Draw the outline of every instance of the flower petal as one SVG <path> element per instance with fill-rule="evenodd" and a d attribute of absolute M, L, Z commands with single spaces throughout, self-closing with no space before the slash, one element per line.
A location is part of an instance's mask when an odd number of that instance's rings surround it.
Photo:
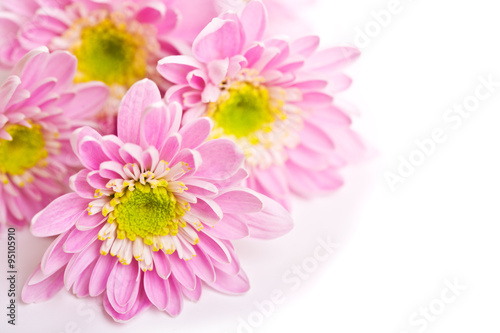
<path fill-rule="evenodd" d="M 167 281 L 158 276 L 155 271 L 146 271 L 144 274 L 144 290 L 148 298 L 154 306 L 156 306 L 159 310 L 163 311 L 167 308 L 169 299 L 169 285 Z"/>
<path fill-rule="evenodd" d="M 118 263 L 118 259 L 110 255 L 100 255 L 97 261 L 91 276 L 89 283 L 89 294 L 94 297 L 99 295 L 104 292 L 110 275 L 114 268 Z"/>
<path fill-rule="evenodd" d="M 64 285 L 64 270 L 62 267 L 61 269 L 42 281 L 36 284 L 28 284 L 33 276 L 41 272 L 40 265 L 37 268 L 28 279 L 22 290 L 21 299 L 26 303 L 33 303 L 45 301 L 49 299 L 55 295 Z"/>
<path fill-rule="evenodd" d="M 240 189 L 229 190 L 221 194 L 214 199 L 216 203 L 220 206 L 225 215 L 227 213 L 237 214 L 257 212 L 261 211 L 263 207 L 263 204 L 259 197 L 254 194 L 254 192 L 243 188 L 238 188 Z"/>
<path fill-rule="evenodd" d="M 131 265 L 124 265 L 120 263 L 116 264 L 111 273 L 107 282 L 106 290 L 106 294 L 111 305 L 116 312 L 124 314 L 131 310 L 137 299 L 141 283 L 141 272 L 136 260 L 132 260 Z"/>
<path fill-rule="evenodd" d="M 223 293 L 232 294 L 242 294 L 248 291 L 250 287 L 248 278 L 242 269 L 237 275 L 232 275 L 225 272 L 215 267 L 216 277 L 216 281 L 209 285 L 216 290 Z"/>
<path fill-rule="evenodd" d="M 208 118 L 200 118 L 190 123 L 185 125 L 181 128 L 179 132 L 182 136 L 182 144 L 181 148 L 187 148 L 194 149 L 201 145 L 202 143 L 206 141 L 212 129 L 213 125 L 212 121 Z"/>
<path fill-rule="evenodd" d="M 265 32 L 267 23 L 267 13 L 265 8 L 261 1 L 252 1 L 246 6 L 241 14 L 241 20 L 246 36 L 246 41 L 257 41 L 261 40 Z"/>
<path fill-rule="evenodd" d="M 40 265 L 42 271 L 44 275 L 49 275 L 53 274 L 68 263 L 73 255 L 69 253 L 64 252 L 63 245 L 70 233 L 67 232 L 60 235 L 53 241 L 49 247 L 45 252 Z"/>
<path fill-rule="evenodd" d="M 275 201 L 265 196 L 259 194 L 255 194 L 259 196 L 264 204 L 264 206 L 261 212 L 245 214 L 238 217 L 247 222 L 250 232 L 250 237 L 261 239 L 270 239 L 279 237 L 290 231 L 293 227 L 292 219 L 289 213 L 285 208 Z"/>
<path fill-rule="evenodd" d="M 58 198 L 49 204 L 45 209 L 40 212 L 33 218 L 32 231 L 33 235 L 40 237 L 45 237 L 60 234 L 68 230 L 72 227 L 79 216 L 86 213 L 85 211 L 88 205 L 88 200 L 82 199 L 75 193 L 69 193 Z"/>
<path fill-rule="evenodd" d="M 244 44 L 244 36 L 242 33 L 240 24 L 233 20 L 226 20 L 219 18 L 214 18 L 199 34 L 193 43 L 193 54 L 199 61 L 206 62 L 222 59 L 240 54 Z"/>
<path fill-rule="evenodd" d="M 232 141 L 224 139 L 219 139 L 217 140 L 212 140 L 205 143 L 197 149 L 201 155 L 203 163 L 199 168 L 196 174 L 197 177 L 207 178 L 217 180 L 222 180 L 227 179 L 234 175 L 239 170 L 243 163 L 245 156 Z"/>
<path fill-rule="evenodd" d="M 175 278 L 181 284 L 185 287 L 190 290 L 194 289 L 196 285 L 196 280 L 195 275 L 190 267 L 185 260 L 179 258 L 179 256 L 173 253 L 169 258 L 171 265 L 172 273 Z"/>
<path fill-rule="evenodd" d="M 118 137 L 125 142 L 138 144 L 140 143 L 139 130 L 143 111 L 150 105 L 161 101 L 160 91 L 154 82 L 148 79 L 143 79 L 132 86 L 123 98 L 118 115 Z"/>
<path fill-rule="evenodd" d="M 100 255 L 99 250 L 100 246 L 101 246 L 100 242 L 94 242 L 80 253 L 74 255 L 66 267 L 64 278 L 66 288 L 70 289 L 73 284 L 80 276 L 85 269 L 92 263 L 97 260 Z"/>

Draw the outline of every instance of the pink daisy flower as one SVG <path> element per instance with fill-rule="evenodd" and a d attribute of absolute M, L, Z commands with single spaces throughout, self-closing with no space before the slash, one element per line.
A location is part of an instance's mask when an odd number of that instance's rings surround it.
<path fill-rule="evenodd" d="M 3 34 L 0 44 L 0 65 L 10 67 L 29 50 L 45 45 L 51 50 L 67 50 L 78 58 L 78 68 L 75 82 L 85 82 L 97 80 L 106 83 L 111 89 L 110 99 L 98 116 L 104 132 L 110 133 L 116 130 L 116 114 L 122 97 L 131 85 L 143 78 L 151 78 L 163 88 L 167 87 L 165 82 L 157 73 L 155 68 L 158 60 L 167 55 L 178 54 L 183 45 L 180 39 L 175 39 L 171 37 L 178 24 L 180 14 L 175 5 L 175 0 L 57 0 L 44 1 L 36 0 L 3 1 L 0 8 L 0 24 Z M 207 17 L 201 23 L 207 24 L 211 18 Z M 178 32 L 176 36 L 182 38 L 182 32 Z"/>
<path fill-rule="evenodd" d="M 291 42 L 283 38 L 262 39 L 266 29 L 266 9 L 260 1 L 252 1 L 243 10 L 240 16 L 228 11 L 214 19 L 199 35 L 193 43 L 192 56 L 170 56 L 159 61 L 158 70 L 165 78 L 176 84 L 167 91 L 166 100 L 180 102 L 185 110 L 184 121 L 188 122 L 200 116 L 209 116 L 215 123 L 210 138 L 228 138 L 242 148 L 246 157 L 246 166 L 250 173 L 246 185 L 279 201 L 288 207 L 291 193 L 307 197 L 335 190 L 343 183 L 338 170 L 346 164 L 348 157 L 357 154 L 362 147 L 350 127 L 352 121 L 333 101 L 333 95 L 348 88 L 352 80 L 340 71 L 359 56 L 358 50 L 348 47 L 337 47 L 318 52 L 319 37 L 308 36 Z"/>
<path fill-rule="evenodd" d="M 22 226 L 30 221 L 34 215 L 53 199 L 67 190 L 64 181 L 68 176 L 68 171 L 79 163 L 71 151 L 69 140 L 70 133 L 78 126 L 91 123 L 86 120 L 100 109 L 106 100 L 108 93 L 107 87 L 100 83 L 72 84 L 76 69 L 76 59 L 66 52 L 57 51 L 50 54 L 46 48 L 39 48 L 30 52 L 22 58 L 0 88 L 0 226 L 9 223 L 18 226 Z"/>
<path fill-rule="evenodd" d="M 73 134 L 73 147 L 85 168 L 71 178 L 74 192 L 56 199 L 33 219 L 32 233 L 37 236 L 58 236 L 46 252 L 39 267 L 29 279 L 22 292 L 24 302 L 37 302 L 49 298 L 64 286 L 79 297 L 103 295 L 104 308 L 116 321 L 126 321 L 151 305 L 174 316 L 180 313 L 184 297 L 196 301 L 201 295 L 202 283 L 224 293 L 243 293 L 249 288 L 247 276 L 240 268 L 231 240 L 245 237 L 268 238 L 278 237 L 289 231 L 292 226 L 290 217 L 283 207 L 271 199 L 239 186 L 247 175 L 242 167 L 244 158 L 233 142 L 225 139 L 206 141 L 213 125 L 208 118 L 200 118 L 180 128 L 182 110 L 179 104 L 165 105 L 155 84 L 147 79 L 135 84 L 125 96 L 118 117 L 118 136 L 102 136 L 86 126 Z"/>

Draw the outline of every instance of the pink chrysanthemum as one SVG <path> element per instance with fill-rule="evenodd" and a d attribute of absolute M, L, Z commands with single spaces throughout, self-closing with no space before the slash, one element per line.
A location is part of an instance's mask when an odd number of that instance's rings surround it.
<path fill-rule="evenodd" d="M 68 188 L 63 184 L 68 175 L 68 170 L 78 165 L 78 161 L 72 153 L 69 141 L 70 133 L 78 126 L 91 123 L 85 120 L 100 109 L 106 100 L 108 93 L 106 86 L 100 83 L 72 84 L 76 69 L 76 59 L 66 52 L 58 51 L 50 54 L 46 48 L 40 48 L 30 52 L 20 60 L 4 83 L 0 86 L 0 225 L 8 223 L 19 226 L 23 226 L 52 199 L 61 194 Z"/>
<path fill-rule="evenodd" d="M 180 38 L 175 39 L 171 37 L 178 24 L 180 14 L 176 8 L 174 0 L 51 0 L 47 1 L 33 0 L 18 0 L 14 1 L 3 1 L 0 7 L 0 24 L 3 34 L 0 41 L 0 65 L 11 66 L 28 51 L 39 46 L 47 46 L 51 50 L 67 50 L 78 58 L 78 69 L 75 82 L 84 82 L 96 80 L 106 83 L 110 88 L 110 98 L 98 117 L 104 132 L 115 132 L 116 115 L 120 100 L 131 85 L 146 77 L 154 80 L 161 87 L 166 88 L 166 82 L 158 76 L 155 68 L 158 60 L 167 55 L 178 54 L 183 45 Z M 182 32 L 178 32 L 176 37 L 182 37 Z"/>
<path fill-rule="evenodd" d="M 158 70 L 166 79 L 177 84 L 167 91 L 167 100 L 180 102 L 185 109 L 184 120 L 188 122 L 199 116 L 209 116 L 215 123 L 211 138 L 229 138 L 242 148 L 246 156 L 246 165 L 251 174 L 246 185 L 273 198 L 288 206 L 290 192 L 306 197 L 336 189 L 343 184 L 338 169 L 345 165 L 347 156 L 355 154 L 361 147 L 357 138 L 350 128 L 351 120 L 333 101 L 332 95 L 348 88 L 352 80 L 340 72 L 343 67 L 358 57 L 358 50 L 348 47 L 339 47 L 316 52 L 319 42 L 319 37 L 309 36 L 291 42 L 282 38 L 261 40 L 266 28 L 266 9 L 260 1 L 252 1 L 245 7 L 240 16 L 228 11 L 215 19 L 202 31 L 193 44 L 193 56 L 170 56 L 159 61 Z"/>
<path fill-rule="evenodd" d="M 244 237 L 269 238 L 280 236 L 291 229 L 291 218 L 283 207 L 271 199 L 239 186 L 247 174 L 242 167 L 244 158 L 233 142 L 225 139 L 206 141 L 213 125 L 208 118 L 200 118 L 180 129 L 182 110 L 180 105 L 174 103 L 167 107 L 161 99 L 160 91 L 152 81 L 144 80 L 135 84 L 123 99 L 118 118 L 118 136 L 102 136 L 88 127 L 75 132 L 73 139 L 74 150 L 86 168 L 71 178 L 74 192 L 58 198 L 33 219 L 32 232 L 37 236 L 59 235 L 46 252 L 39 267 L 29 279 L 23 290 L 22 297 L 25 302 L 35 302 L 47 299 L 64 286 L 79 296 L 97 296 L 104 293 L 104 308 L 116 321 L 126 321 L 152 304 L 160 310 L 176 316 L 181 310 L 183 296 L 195 301 L 199 299 L 203 282 L 216 290 L 227 293 L 243 293 L 249 288 L 247 277 L 240 267 L 230 240 Z"/>

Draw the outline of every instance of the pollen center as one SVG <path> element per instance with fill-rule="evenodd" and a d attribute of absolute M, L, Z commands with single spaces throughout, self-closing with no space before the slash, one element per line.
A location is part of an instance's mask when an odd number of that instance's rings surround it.
<path fill-rule="evenodd" d="M 110 85 L 115 84 L 130 86 L 135 82 L 145 77 L 147 69 L 147 52 L 144 47 L 145 43 L 144 38 L 139 34 L 135 34 L 128 32 L 126 24 L 122 23 L 118 24 L 109 19 L 105 19 L 97 25 L 84 27 L 81 31 L 80 41 L 73 46 L 72 53 L 78 58 L 78 73 L 75 81 L 84 82 L 98 80 Z"/>
<path fill-rule="evenodd" d="M 40 125 L 33 125 L 29 128 L 19 125 L 11 125 L 6 128 L 6 131 L 12 136 L 12 141 L 0 139 L 0 172 L 12 175 L 22 175 L 26 170 L 35 166 L 42 160 L 48 156 L 48 152 L 45 148 L 45 143 Z"/>
<path fill-rule="evenodd" d="M 211 104 L 209 111 L 209 115 L 214 120 L 217 127 L 221 128 L 226 135 L 233 135 L 237 138 L 247 137 L 258 131 L 270 131 L 276 116 L 282 114 L 281 110 L 272 103 L 268 90 L 263 86 L 248 82 L 235 82 L 227 90 L 222 92 L 221 96 L 217 102 Z"/>
<path fill-rule="evenodd" d="M 153 188 L 148 182 L 144 185 L 136 182 L 134 190 L 126 189 L 122 194 L 117 192 L 111 204 L 115 206 L 108 219 L 112 224 L 113 220 L 117 223 L 117 238 L 122 239 L 127 238 L 132 241 L 139 237 L 143 238 L 145 243 L 149 245 L 153 244 L 153 237 L 156 236 L 176 235 L 178 231 L 178 217 L 183 214 L 177 208 L 177 202 L 172 192 L 168 191 L 166 187 L 161 184 Z"/>

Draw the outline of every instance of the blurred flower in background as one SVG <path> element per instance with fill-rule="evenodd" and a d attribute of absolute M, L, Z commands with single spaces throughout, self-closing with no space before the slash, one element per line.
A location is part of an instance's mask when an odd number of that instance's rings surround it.
<path fill-rule="evenodd" d="M 152 78 L 164 91 L 169 85 L 157 73 L 155 68 L 158 60 L 167 55 L 180 53 L 189 46 L 189 31 L 200 29 L 209 22 L 212 17 L 210 12 L 196 16 L 196 20 L 186 21 L 174 38 L 173 33 L 179 24 L 182 14 L 176 7 L 177 0 L 156 0 L 152 1 L 136 0 L 131 1 L 113 0 L 19 0 L 17 1 L 2 1 L 0 9 L 0 24 L 3 34 L 0 40 L 0 65 L 6 68 L 10 67 L 31 49 L 41 46 L 46 46 L 51 50 L 66 50 L 77 56 L 78 64 L 75 82 L 101 81 L 110 87 L 110 98 L 96 117 L 104 133 L 112 133 L 116 132 L 116 116 L 121 98 L 132 84 L 144 78 Z M 190 21 L 195 28 L 188 26 Z"/>
<path fill-rule="evenodd" d="M 310 197 L 337 189 L 343 182 L 338 172 L 351 158 L 363 152 L 363 146 L 357 136 L 351 129 L 351 119 L 334 102 L 334 95 L 348 88 L 353 81 L 341 71 L 359 56 L 359 50 L 349 47 L 338 47 L 317 51 L 320 41 L 317 36 L 308 36 L 291 40 L 286 37 L 265 38 L 267 18 L 266 9 L 260 1 L 251 1 L 238 15 L 233 12 L 225 12 L 211 22 L 195 39 L 192 50 L 193 56 L 170 56 L 160 60 L 158 67 L 160 74 L 175 85 L 167 91 L 166 100 L 180 102 L 185 110 L 184 121 L 188 122 L 200 116 L 209 116 L 215 123 L 210 138 L 227 138 L 237 143 L 246 156 L 246 166 L 250 174 L 246 185 L 290 207 L 290 193 L 305 197 Z"/>
<path fill-rule="evenodd" d="M 72 131 L 79 126 L 93 124 L 89 120 L 104 104 L 108 95 L 108 89 L 104 84 L 97 82 L 73 84 L 77 63 L 75 57 L 66 52 L 58 51 L 51 53 L 45 48 L 40 48 L 27 53 L 14 67 L 12 71 L 0 88 L 0 224 L 9 224 L 17 226 L 25 226 L 35 214 L 42 209 L 54 198 L 68 190 L 67 179 L 80 164 L 71 151 L 69 137 Z"/>

